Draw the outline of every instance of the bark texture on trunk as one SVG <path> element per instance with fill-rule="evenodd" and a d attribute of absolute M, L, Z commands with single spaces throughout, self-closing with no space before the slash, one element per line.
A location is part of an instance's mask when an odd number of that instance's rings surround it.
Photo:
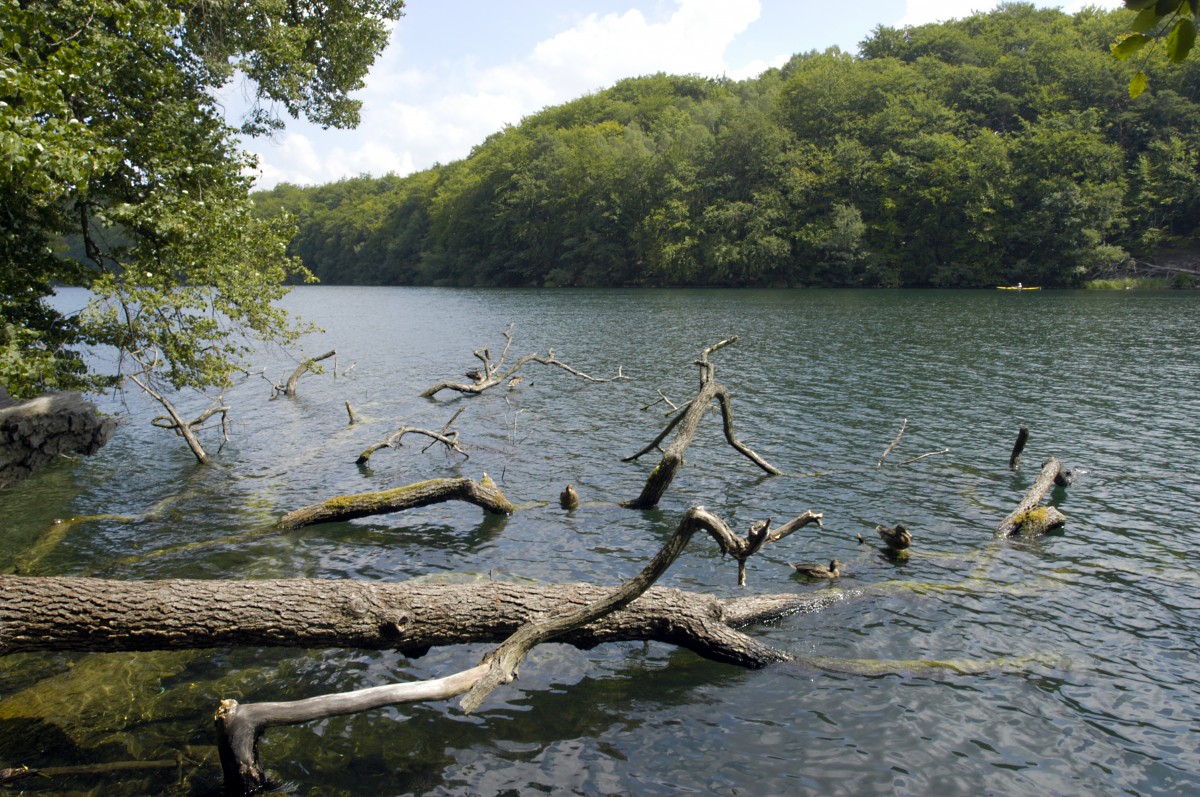
<path fill-rule="evenodd" d="M 0 576 L 0 655 L 24 651 L 67 650 L 96 652 L 241 646 L 336 647 L 396 650 L 415 657 L 436 646 L 471 643 L 499 643 L 532 618 L 584 606 L 609 595 L 614 588 L 584 584 L 531 585 L 500 582 L 465 585 L 438 585 L 317 579 L 124 581 L 88 578 Z M 585 649 L 608 642 L 655 640 L 682 646 L 710 659 L 750 667 L 761 667 L 790 657 L 737 631 L 737 627 L 807 610 L 820 604 L 819 596 L 771 595 L 727 601 L 697 593 L 653 586 L 637 600 L 607 617 L 561 635 L 555 639 Z"/>

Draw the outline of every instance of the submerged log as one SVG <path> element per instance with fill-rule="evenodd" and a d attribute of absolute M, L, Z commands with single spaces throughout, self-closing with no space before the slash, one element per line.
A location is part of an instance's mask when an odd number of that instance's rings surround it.
<path fill-rule="evenodd" d="M 485 472 L 479 483 L 467 478 L 438 478 L 389 490 L 339 496 L 287 513 L 276 524 L 277 528 L 291 529 L 314 524 L 342 521 L 379 514 L 386 514 L 453 500 L 459 500 L 474 504 L 493 514 L 511 514 L 516 509 Z"/>
<path fill-rule="evenodd" d="M 1014 511 L 998 524 L 994 537 L 1007 537 L 1016 534 L 1041 534 L 1064 525 L 1067 519 L 1060 511 L 1053 507 L 1039 507 L 1046 493 L 1054 486 L 1069 486 L 1071 479 L 1070 474 L 1063 470 L 1061 462 L 1054 456 L 1044 462 L 1038 478 Z"/>
<path fill-rule="evenodd" d="M 672 431 L 677 429 L 675 436 L 665 451 L 660 462 L 650 474 L 639 496 L 623 505 L 630 508 L 647 509 L 655 507 L 666 492 L 684 461 L 684 455 L 692 440 L 704 415 L 714 400 L 719 404 L 723 417 L 723 429 L 727 442 L 768 474 L 783 475 L 780 471 L 738 440 L 734 434 L 731 403 L 727 389 L 715 381 L 713 367 L 708 358 L 714 352 L 737 341 L 739 337 L 735 336 L 705 349 L 695 363 L 701 369 L 701 383 L 696 397 L 684 406 L 684 412 L 675 416 L 651 443 L 622 461 L 632 461 L 657 448 Z"/>

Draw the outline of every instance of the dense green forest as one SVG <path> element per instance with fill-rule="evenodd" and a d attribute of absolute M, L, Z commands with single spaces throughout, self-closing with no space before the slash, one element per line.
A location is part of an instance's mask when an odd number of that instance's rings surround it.
<path fill-rule="evenodd" d="M 1073 16 L 1015 3 L 958 21 L 901 29 L 878 26 L 854 56 L 835 49 L 796 55 L 783 67 L 742 82 L 660 74 L 625 80 L 608 89 L 538 113 L 491 136 L 464 159 L 407 176 L 363 177 L 307 189 L 287 184 L 254 195 L 260 212 L 292 211 L 300 224 L 291 249 L 324 283 L 483 286 L 904 286 L 965 287 L 1015 283 L 1065 286 L 1111 271 L 1131 254 L 1147 256 L 1166 246 L 1189 245 L 1200 220 L 1200 62 L 1127 64 L 1112 57 L 1109 46 L 1128 26 L 1130 13 L 1086 10 Z M 1151 73 L 1150 88 L 1132 100 L 1127 85 L 1137 68 Z"/>

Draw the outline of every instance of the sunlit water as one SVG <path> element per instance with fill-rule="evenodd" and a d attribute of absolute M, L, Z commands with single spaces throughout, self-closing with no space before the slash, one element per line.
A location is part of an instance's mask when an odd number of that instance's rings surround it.
<path fill-rule="evenodd" d="M 909 794 L 913 795 L 1190 794 L 1200 791 L 1200 578 L 1197 567 L 1200 442 L 1200 295 L 1189 293 L 506 291 L 319 287 L 296 290 L 287 305 L 328 330 L 306 342 L 309 355 L 337 348 L 336 372 L 303 377 L 296 399 L 267 400 L 295 363 L 278 352 L 263 357 L 265 371 L 225 394 L 234 409 L 233 437 L 209 468 L 198 467 L 177 439 L 147 423 L 157 412 L 136 395 L 101 402 L 129 419 L 100 455 L 55 467 L 1 494 L 0 567 L 11 568 L 64 516 L 144 512 L 175 496 L 152 521 L 82 523 L 29 566 L 33 573 L 121 578 L 302 576 L 396 581 L 414 577 L 616 583 L 640 569 L 691 505 L 704 504 L 737 528 L 814 509 L 827 518 L 753 557 L 746 591 L 769 593 L 834 589 L 795 580 L 786 562 L 843 560 L 848 569 L 826 609 L 751 630 L 764 641 L 798 654 L 857 661 L 853 675 L 794 665 L 744 672 L 662 644 L 611 645 L 586 652 L 551 644 L 534 651 L 514 686 L 502 688 L 471 718 L 452 704 L 419 705 L 269 731 L 261 746 L 265 762 L 299 794 Z M 475 663 L 485 649 L 471 646 L 410 661 L 388 652 L 247 650 L 101 655 L 18 655 L 0 661 L 0 766 L 54 766 L 185 757 L 181 768 L 47 778 L 26 782 L 29 790 L 208 795 L 220 787 L 210 718 L 220 698 L 285 699 L 446 673 Z M 718 415 L 707 419 L 659 511 L 636 512 L 616 506 L 636 495 L 657 456 L 623 464 L 666 423 L 659 392 L 679 404 L 695 392 L 699 351 L 734 334 L 740 342 L 713 355 L 718 380 L 731 389 L 738 435 L 788 476 L 767 477 L 723 442 Z M 500 523 L 463 504 L 246 538 L 286 511 L 330 496 L 485 471 L 524 509 Z M 496 358 L 512 323 L 510 359 L 552 347 L 561 359 L 594 376 L 627 373 L 631 380 L 593 384 L 533 363 L 519 386 L 469 398 L 419 399 L 419 391 L 477 365 L 471 350 L 487 346 Z M 993 541 L 992 531 L 1031 485 L 1043 458 L 1054 455 L 1076 474 L 1075 484 L 1050 498 L 1070 519 L 1063 533 L 1029 541 Z M 738 594 L 735 564 L 698 538 L 661 583 L 725 596 Z M 358 469 L 356 454 L 403 424 L 438 430 L 462 407 L 456 422 L 469 461 L 412 437 Z M 854 538 L 900 521 L 914 530 L 913 555 L 896 564 Z M 1033 432 L 1018 475 L 1008 472 L 1008 454 L 1022 424 Z M 554 499 L 567 481 L 576 483 L 585 505 L 566 513 Z M 875 464 L 907 418 L 905 433 L 882 467 Z M 362 418 L 348 425 L 346 400 Z"/>

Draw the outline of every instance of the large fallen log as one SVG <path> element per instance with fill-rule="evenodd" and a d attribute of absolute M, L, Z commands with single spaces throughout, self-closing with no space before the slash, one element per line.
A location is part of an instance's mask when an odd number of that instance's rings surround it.
<path fill-rule="evenodd" d="M 1040 505 L 1047 492 L 1054 486 L 1069 486 L 1071 479 L 1069 473 L 1065 472 L 1060 461 L 1052 456 L 1044 462 L 1038 478 L 1014 511 L 999 523 L 994 537 L 1007 537 L 1016 534 L 1041 534 L 1064 525 L 1067 519 L 1063 513 L 1054 507 L 1041 507 Z"/>
<path fill-rule="evenodd" d="M 491 514 L 511 514 L 515 508 L 485 472 L 479 483 L 467 478 L 446 478 L 434 479 L 389 490 L 339 496 L 287 513 L 276 524 L 277 528 L 290 529 L 322 523 L 335 522 L 380 514 L 386 514 L 452 500 L 459 500 L 475 504 Z"/>
<path fill-rule="evenodd" d="M 657 448 L 676 427 L 676 435 L 665 451 L 659 464 L 653 469 L 638 497 L 622 504 L 628 508 L 647 509 L 655 507 L 666 492 L 684 461 L 684 455 L 692 440 L 702 419 L 714 400 L 719 404 L 723 418 L 723 429 L 727 442 L 769 475 L 783 475 L 780 471 L 742 443 L 734 434 L 731 402 L 727 388 L 715 381 L 713 367 L 709 360 L 710 355 L 720 349 L 737 342 L 738 337 L 734 336 L 705 349 L 695 364 L 700 367 L 701 383 L 696 397 L 684 407 L 684 411 L 673 419 L 652 442 L 638 452 L 623 459 L 623 461 L 632 461 Z"/>
<path fill-rule="evenodd" d="M 529 651 L 538 644 L 559 638 L 576 629 L 592 624 L 629 605 L 639 599 L 680 555 L 694 534 L 705 529 L 715 534 L 714 522 L 727 532 L 724 522 L 703 508 L 693 507 L 686 512 L 675 533 L 638 575 L 581 606 L 564 604 L 523 624 L 479 665 L 439 679 L 393 684 L 287 702 L 240 704 L 235 700 L 222 701 L 215 718 L 227 794 L 248 795 L 259 793 L 270 785 L 258 755 L 257 742 L 266 727 L 305 722 L 392 705 L 442 699 L 466 692 L 460 706 L 469 714 L 498 686 L 516 680 L 518 668 Z"/>
<path fill-rule="evenodd" d="M 324 579 L 123 581 L 80 577 L 0 576 L 0 654 L 55 650 L 100 652 L 252 646 L 388 649 L 416 657 L 437 646 L 471 643 L 498 643 L 535 617 L 586 605 L 609 595 L 613 587 L 584 584 L 533 585 L 501 582 L 455 585 L 401 582 L 387 583 Z M 562 634 L 555 640 L 586 649 L 608 642 L 653 640 L 678 645 L 712 660 L 755 668 L 791 658 L 786 652 L 763 644 L 735 629 L 819 607 L 825 599 L 813 594 L 759 596 L 727 600 L 677 589 L 651 587 L 638 600 L 602 619 Z"/>

